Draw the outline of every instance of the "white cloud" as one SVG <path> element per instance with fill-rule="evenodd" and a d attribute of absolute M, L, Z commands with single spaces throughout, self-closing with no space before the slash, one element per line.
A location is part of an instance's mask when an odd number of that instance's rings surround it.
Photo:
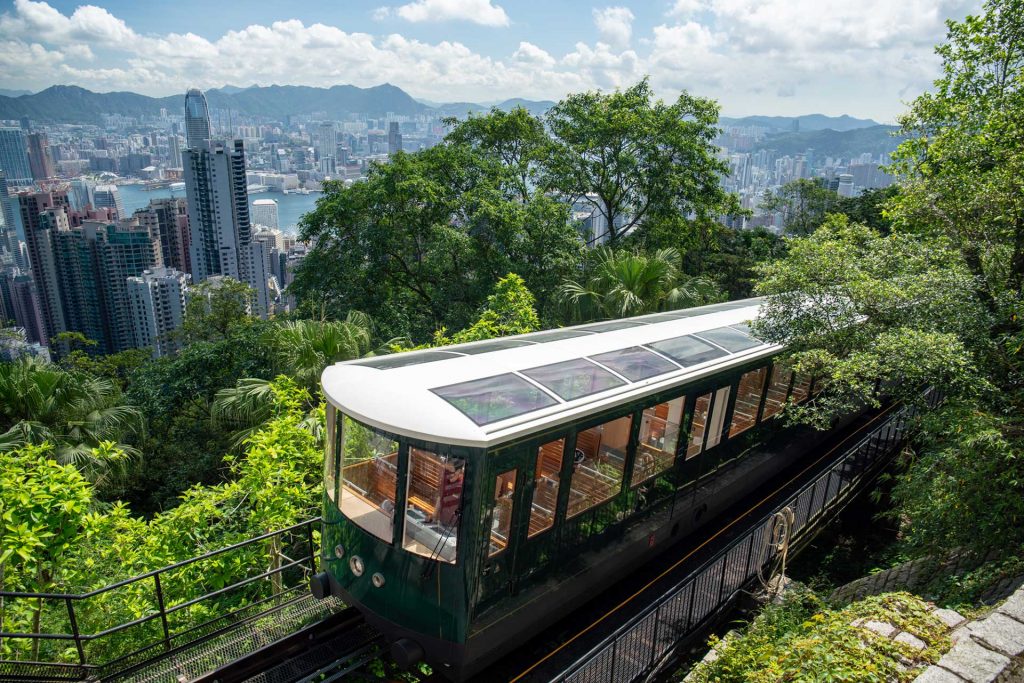
<path fill-rule="evenodd" d="M 633 13 L 627 7 L 609 7 L 602 9 L 596 9 L 592 11 L 594 22 L 604 41 L 615 47 L 623 48 L 629 45 L 632 34 L 632 23 L 634 19 Z"/>
<path fill-rule="evenodd" d="M 608 7 L 592 12 L 601 39 L 559 48 L 521 40 L 512 52 L 482 52 L 453 39 L 430 43 L 401 34 L 375 35 L 320 23 L 306 24 L 296 19 L 244 26 L 209 38 L 190 33 L 139 33 L 105 9 L 85 4 L 66 14 L 41 1 L 17 0 L 0 17 L 0 87 L 39 89 L 55 83 L 70 83 L 96 90 L 130 90 L 158 96 L 183 91 L 191 85 L 207 88 L 230 82 L 324 86 L 347 83 L 364 87 L 390 82 L 418 97 L 444 101 L 488 101 L 513 97 L 554 99 L 581 89 L 625 87 L 648 73 L 658 95 L 670 100 L 681 88 L 720 100 L 729 113 L 847 113 L 891 119 L 903 107 L 900 103 L 929 86 L 938 65 L 932 46 L 944 36 L 943 18 L 963 15 L 978 0 L 864 0 L 852 8 L 846 0 L 683 0 L 672 5 L 670 18 L 641 32 L 629 8 Z M 511 23 L 503 9 L 491 0 L 418 0 L 390 10 L 388 16 L 418 21 L 454 19 L 501 26 Z"/>
<path fill-rule="evenodd" d="M 487 26 L 508 26 L 511 21 L 503 8 L 492 4 L 490 0 L 415 0 L 413 2 L 397 7 L 395 11 L 398 16 L 410 22 L 430 22 L 460 20 Z"/>
<path fill-rule="evenodd" d="M 391 8 L 386 6 L 376 8 L 371 14 L 371 17 L 376 21 L 383 21 L 391 16 Z"/>
<path fill-rule="evenodd" d="M 691 17 L 695 14 L 707 8 L 707 0 L 675 0 L 672 6 L 666 14 L 668 17 L 678 19 L 687 19 Z"/>

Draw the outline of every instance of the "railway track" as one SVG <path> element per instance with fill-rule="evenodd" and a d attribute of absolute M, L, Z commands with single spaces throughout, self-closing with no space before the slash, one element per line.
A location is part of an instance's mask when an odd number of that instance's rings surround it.
<path fill-rule="evenodd" d="M 381 654 L 383 643 L 379 634 L 366 623 L 355 608 L 346 608 L 340 612 L 203 675 L 190 680 L 189 683 L 288 683 L 336 681 L 365 666 Z"/>

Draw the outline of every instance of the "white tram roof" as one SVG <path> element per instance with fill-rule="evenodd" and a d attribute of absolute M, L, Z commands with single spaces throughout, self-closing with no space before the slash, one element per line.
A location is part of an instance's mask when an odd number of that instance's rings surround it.
<path fill-rule="evenodd" d="M 437 443 L 486 448 L 591 415 L 650 393 L 670 388 L 719 372 L 752 359 L 770 356 L 782 348 L 753 338 L 746 323 L 758 317 L 761 299 L 744 300 L 470 343 L 348 361 L 326 368 L 321 378 L 325 396 L 346 415 L 387 432 Z"/>

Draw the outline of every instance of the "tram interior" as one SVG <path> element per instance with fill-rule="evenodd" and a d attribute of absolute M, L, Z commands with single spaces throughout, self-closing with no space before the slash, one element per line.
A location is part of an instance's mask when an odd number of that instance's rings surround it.
<path fill-rule="evenodd" d="M 434 557 L 450 563 L 455 562 L 458 525 L 464 480 L 464 460 L 457 458 L 445 458 L 429 451 L 410 447 L 406 515 L 403 547 L 407 550 L 426 557 Z"/>
<path fill-rule="evenodd" d="M 393 518 L 397 485 L 397 443 L 394 443 L 390 453 L 379 454 L 344 466 L 340 508 L 346 516 L 361 527 L 382 539 L 391 542 L 393 531 Z"/>
<path fill-rule="evenodd" d="M 535 471 L 535 481 L 529 525 L 528 536 L 531 537 L 553 526 L 556 512 L 561 469 L 565 443 L 564 438 L 541 445 L 538 449 Z"/>
<path fill-rule="evenodd" d="M 611 498 L 618 493 L 622 481 L 632 417 L 625 416 L 582 431 L 577 434 L 568 510 L 568 517 L 573 517 Z"/>

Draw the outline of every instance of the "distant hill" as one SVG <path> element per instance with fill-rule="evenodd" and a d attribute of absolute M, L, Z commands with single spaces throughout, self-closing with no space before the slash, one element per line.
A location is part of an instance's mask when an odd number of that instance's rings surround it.
<path fill-rule="evenodd" d="M 542 115 L 556 103 L 549 101 L 535 101 L 519 98 L 512 98 L 493 105 L 497 109 L 508 111 L 518 106 L 525 108 L 533 115 Z M 454 116 L 464 116 L 469 113 L 483 113 L 491 110 L 490 106 L 467 102 L 437 104 L 433 108 L 441 113 Z"/>
<path fill-rule="evenodd" d="M 876 125 L 869 127 L 844 131 L 828 130 L 809 131 L 796 133 L 781 133 L 768 135 L 759 147 L 775 150 L 778 155 L 791 155 L 802 154 L 809 148 L 813 148 L 816 158 L 827 156 L 848 158 L 866 152 L 874 154 L 888 154 L 894 151 L 903 138 L 892 135 L 899 129 L 895 126 Z"/>
<path fill-rule="evenodd" d="M 882 125 L 872 119 L 860 119 L 846 115 L 835 117 L 818 114 L 810 114 L 796 117 L 774 116 L 751 116 L 740 118 L 720 117 L 720 124 L 731 126 L 759 126 L 782 132 L 800 132 L 826 130 L 846 131 Z M 794 131 L 794 121 L 799 123 L 798 131 Z"/>
<path fill-rule="evenodd" d="M 426 106 L 417 102 L 401 89 L 389 84 L 364 89 L 349 85 L 320 88 L 301 86 L 279 86 L 215 89 L 206 92 L 211 109 L 230 109 L 236 112 L 279 119 L 291 114 L 310 114 L 319 113 L 338 118 L 349 113 L 360 113 L 379 116 L 391 112 L 402 115 L 414 115 L 429 110 Z M 183 109 L 184 94 L 161 98 L 153 98 L 129 92 L 96 93 L 76 86 L 53 86 L 38 93 L 15 98 L 0 96 L 0 119 L 16 119 L 25 116 L 39 122 L 78 123 L 95 123 L 101 121 L 101 114 L 119 114 L 127 116 L 158 115 L 160 108 Z"/>
<path fill-rule="evenodd" d="M 0 96 L 9 97 L 19 97 L 23 95 L 31 95 L 33 91 L 25 90 L 18 90 L 6 89 L 0 88 Z"/>

